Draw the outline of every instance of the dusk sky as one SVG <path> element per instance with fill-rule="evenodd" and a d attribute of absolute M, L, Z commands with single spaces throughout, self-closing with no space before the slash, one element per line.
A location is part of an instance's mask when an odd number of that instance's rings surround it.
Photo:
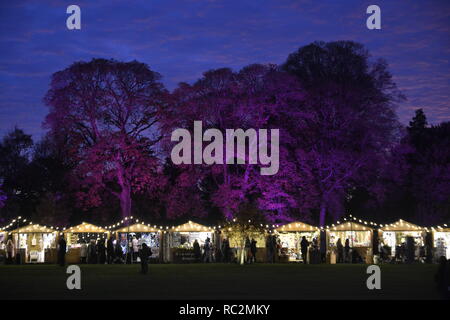
<path fill-rule="evenodd" d="M 170 91 L 180 82 L 194 82 L 205 70 L 227 66 L 236 70 L 251 63 L 283 63 L 290 52 L 314 41 L 352 40 L 363 43 L 375 58 L 386 58 L 398 86 L 408 99 L 398 110 L 400 120 L 406 125 L 417 108 L 423 108 L 432 124 L 450 120 L 450 0 L 393 1 L 277 0 L 271 1 L 197 0 L 175 1 L 171 0 L 89 1 L 43 1 L 0 0 L 0 135 L 2 136 L 16 125 L 38 139 L 44 132 L 41 125 L 48 109 L 41 101 L 48 89 L 51 74 L 67 67 L 76 60 L 88 61 L 94 57 L 111 58 L 126 61 L 135 59 L 148 64 L 151 69 L 162 74 L 164 83 Z M 381 7 L 382 30 L 368 30 L 366 26 L 366 8 L 373 3 Z M 66 7 L 72 4 L 81 6 L 81 30 L 67 30 L 66 25 Z"/>

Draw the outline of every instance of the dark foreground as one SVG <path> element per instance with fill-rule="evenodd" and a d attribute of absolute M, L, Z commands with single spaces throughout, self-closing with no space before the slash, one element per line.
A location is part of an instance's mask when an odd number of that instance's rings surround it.
<path fill-rule="evenodd" d="M 236 265 L 214 264 L 164 265 L 150 265 L 148 276 L 138 274 L 139 265 L 81 265 L 81 290 L 67 290 L 66 280 L 69 275 L 65 273 L 65 268 L 53 265 L 0 266 L 0 299 L 440 299 L 435 287 L 434 276 L 437 269 L 437 265 L 381 265 L 381 290 L 368 290 L 366 286 L 366 265 L 335 265 L 261 264 L 241 266 Z"/>

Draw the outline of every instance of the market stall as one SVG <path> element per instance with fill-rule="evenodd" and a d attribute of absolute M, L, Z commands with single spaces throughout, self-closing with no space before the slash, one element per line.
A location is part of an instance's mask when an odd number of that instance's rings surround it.
<path fill-rule="evenodd" d="M 416 250 L 424 245 L 424 228 L 408 222 L 401 219 L 394 223 L 382 226 L 379 230 L 380 240 L 380 246 L 387 246 L 391 252 L 391 256 L 395 257 L 399 250 L 405 247 L 408 236 L 414 238 L 414 243 Z M 420 252 L 416 252 L 416 256 L 418 256 Z"/>
<path fill-rule="evenodd" d="M 450 259 L 450 228 L 444 226 L 444 227 L 439 226 L 437 227 L 432 229 L 433 240 L 433 244 L 435 249 L 435 260 L 439 259 L 439 257 L 444 256 L 448 259 Z"/>
<path fill-rule="evenodd" d="M 31 224 L 19 228 L 9 232 L 13 239 L 16 253 L 20 253 L 21 261 L 25 263 L 56 263 L 56 252 L 57 248 L 56 244 L 57 238 L 57 231 L 51 228 L 37 224 Z"/>
<path fill-rule="evenodd" d="M 328 241 L 327 246 L 327 251 L 336 253 L 338 239 L 340 239 L 342 246 L 345 246 L 347 240 L 352 252 L 351 253 L 351 257 L 343 257 L 349 262 L 355 260 L 353 251 L 357 251 L 356 252 L 363 262 L 372 263 L 373 256 L 372 249 L 373 229 L 366 224 L 361 223 L 357 223 L 353 221 L 348 221 L 346 222 L 337 224 L 327 229 L 327 237 Z"/>
<path fill-rule="evenodd" d="M 206 242 L 209 241 L 210 248 L 213 250 L 213 245 L 216 239 L 215 229 L 190 221 L 186 223 L 172 228 L 165 234 L 166 250 L 164 254 L 165 260 L 172 262 L 193 262 L 196 260 L 193 247 L 195 240 L 199 243 L 202 253 Z"/>
<path fill-rule="evenodd" d="M 319 237 L 319 229 L 306 223 L 295 221 L 279 227 L 275 229 L 277 235 L 280 241 L 281 245 L 281 254 L 280 261 L 292 261 L 297 262 L 302 261 L 301 248 L 300 243 L 304 236 L 311 246 L 314 244 L 318 245 Z"/>
<path fill-rule="evenodd" d="M 127 243 L 129 243 L 135 238 L 137 239 L 139 248 L 145 242 L 152 252 L 150 259 L 159 259 L 160 255 L 162 240 L 162 230 L 152 226 L 138 223 L 132 225 L 123 227 L 114 231 L 116 234 L 116 245 L 118 244 L 122 246 L 122 252 L 126 255 L 126 247 Z"/>
<path fill-rule="evenodd" d="M 80 263 L 80 253 L 81 243 L 84 242 L 88 245 L 92 242 L 96 242 L 101 239 L 107 240 L 109 232 L 106 229 L 89 223 L 83 222 L 81 224 L 68 228 L 63 231 L 66 242 L 67 247 L 66 260 L 67 263 Z"/>
<path fill-rule="evenodd" d="M 245 241 L 245 236 L 238 232 L 234 231 L 229 233 L 225 227 L 221 231 L 221 242 L 226 238 L 228 239 L 231 252 L 230 253 L 230 260 L 233 261 L 238 258 L 242 242 Z M 269 232 L 261 230 L 261 232 L 256 235 L 253 235 L 248 241 L 255 240 L 256 242 L 256 262 L 264 262 L 267 260 L 266 251 L 266 240 Z"/>

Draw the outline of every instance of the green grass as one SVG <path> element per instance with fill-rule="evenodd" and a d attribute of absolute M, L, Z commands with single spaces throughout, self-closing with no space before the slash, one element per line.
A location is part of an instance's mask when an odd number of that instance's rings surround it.
<path fill-rule="evenodd" d="M 66 285 L 67 275 L 64 268 L 53 265 L 36 265 L 0 266 L 0 299 L 439 299 L 433 278 L 437 269 L 437 265 L 381 265 L 381 290 L 368 290 L 366 286 L 366 265 L 312 265 L 290 264 L 261 264 L 240 266 L 232 264 L 154 264 L 149 266 L 149 275 L 139 275 L 139 265 L 81 265 L 82 290 L 67 290 Z"/>

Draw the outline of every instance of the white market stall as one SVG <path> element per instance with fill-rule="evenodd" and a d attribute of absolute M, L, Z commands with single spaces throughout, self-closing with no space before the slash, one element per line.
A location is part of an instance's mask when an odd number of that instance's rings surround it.
<path fill-rule="evenodd" d="M 304 236 L 311 246 L 315 242 L 318 246 L 319 242 L 319 235 L 320 233 L 318 228 L 308 224 L 299 221 L 295 221 L 279 227 L 275 229 L 276 232 L 281 244 L 281 255 L 286 257 L 287 261 L 297 261 L 297 262 L 302 260 L 300 243 L 303 237 Z"/>
<path fill-rule="evenodd" d="M 386 245 L 391 248 L 391 252 L 392 256 L 395 256 L 397 248 L 406 242 L 407 237 L 413 237 L 416 248 L 424 245 L 424 233 L 425 229 L 417 225 L 411 223 L 401 219 L 394 223 L 382 226 L 379 230 L 380 236 L 380 241 L 382 245 Z"/>
<path fill-rule="evenodd" d="M 171 228 L 170 231 L 165 233 L 166 251 L 164 255 L 165 260 L 172 262 L 189 262 L 195 260 L 194 255 L 193 245 L 196 239 L 202 249 L 208 237 L 211 245 L 215 243 L 215 231 L 213 228 L 190 221 L 181 225 Z"/>
<path fill-rule="evenodd" d="M 29 263 L 56 263 L 56 250 L 57 232 L 55 229 L 37 224 L 31 224 L 19 228 L 9 232 L 13 239 L 16 253 L 20 251 L 22 262 Z"/>
<path fill-rule="evenodd" d="M 67 247 L 67 251 L 66 258 L 67 263 L 80 263 L 80 252 L 81 242 L 85 241 L 88 246 L 91 240 L 96 241 L 100 239 L 104 239 L 106 241 L 108 237 L 109 231 L 104 228 L 89 223 L 83 222 L 77 226 L 69 227 L 63 231 L 65 238 Z"/>
<path fill-rule="evenodd" d="M 435 249 L 435 255 L 436 261 L 440 256 L 444 256 L 447 258 L 445 259 L 450 259 L 450 228 L 446 227 L 446 225 L 443 226 L 445 227 L 438 226 L 432 229 L 433 241 L 433 245 Z"/>
<path fill-rule="evenodd" d="M 116 245 L 122 245 L 122 251 L 125 255 L 126 251 L 126 246 L 132 239 L 134 236 L 138 241 L 139 248 L 145 242 L 152 252 L 151 259 L 159 259 L 161 250 L 162 240 L 162 230 L 154 226 L 154 227 L 140 223 L 136 223 L 129 226 L 125 226 L 121 228 L 114 231 L 116 234 Z"/>
<path fill-rule="evenodd" d="M 347 239 L 351 249 L 356 251 L 366 263 L 371 263 L 373 256 L 372 249 L 373 229 L 365 223 L 357 223 L 353 221 L 349 221 L 337 224 L 327 229 L 327 249 L 331 249 L 335 251 L 337 247 L 337 241 L 340 239 L 343 246 L 345 246 Z"/>

